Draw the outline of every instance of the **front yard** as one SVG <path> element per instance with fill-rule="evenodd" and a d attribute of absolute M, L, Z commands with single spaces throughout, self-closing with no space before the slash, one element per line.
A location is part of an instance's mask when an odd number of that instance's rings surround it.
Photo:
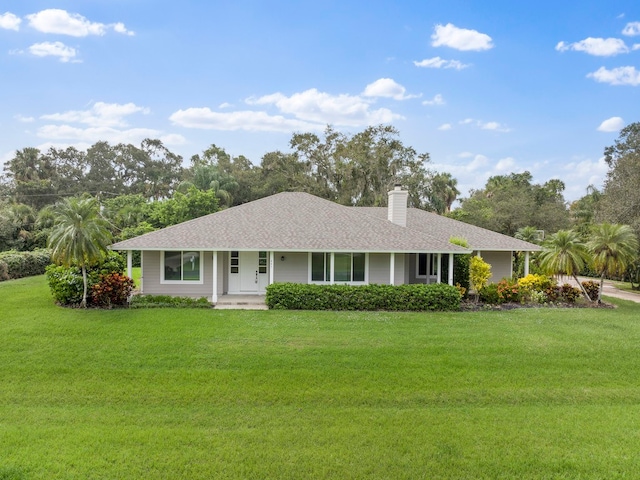
<path fill-rule="evenodd" d="M 640 305 L 619 301 L 616 309 L 519 309 L 508 311 L 440 313 L 360 313 L 153 309 L 100 311 L 63 309 L 53 305 L 43 276 L 0 283 L 0 479 L 171 478 L 339 478 L 631 478 L 640 470 Z"/>

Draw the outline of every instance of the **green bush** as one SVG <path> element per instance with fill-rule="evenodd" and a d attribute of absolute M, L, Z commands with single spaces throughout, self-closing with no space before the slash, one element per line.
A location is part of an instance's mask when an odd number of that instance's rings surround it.
<path fill-rule="evenodd" d="M 206 297 L 197 298 L 185 297 L 176 297 L 165 295 L 134 295 L 131 299 L 129 304 L 130 308 L 160 308 L 164 307 L 183 308 L 211 308 L 211 304 Z"/>
<path fill-rule="evenodd" d="M 519 302 L 521 298 L 519 285 L 517 281 L 506 279 L 504 279 L 497 283 L 497 292 L 500 298 L 501 302 L 506 303 L 515 303 Z"/>
<path fill-rule="evenodd" d="M 54 300 L 57 304 L 64 305 L 75 305 L 81 303 L 83 292 L 83 282 L 81 269 L 74 266 L 70 267 L 51 265 L 46 268 L 46 277 Z M 106 275 L 115 273 L 119 274 L 123 274 L 126 266 L 126 261 L 122 255 L 116 252 L 109 252 L 103 260 L 97 264 L 87 269 L 88 302 L 91 303 L 91 291 L 93 286 L 99 283 L 101 275 Z"/>
<path fill-rule="evenodd" d="M 504 303 L 504 301 L 500 296 L 498 288 L 498 284 L 487 284 L 479 290 L 479 300 L 484 303 L 489 304 L 496 305 Z"/>
<path fill-rule="evenodd" d="M 459 310 L 461 297 L 458 288 L 444 284 L 428 284 L 402 285 L 396 286 L 375 284 L 358 286 L 340 285 L 326 285 L 283 283 L 275 283 L 267 286 L 266 301 L 269 308 L 274 309 L 307 310 L 355 310 L 374 311 L 378 310 L 395 311 L 450 311 Z"/>
<path fill-rule="evenodd" d="M 593 281 L 589 280 L 591 281 L 583 281 L 582 284 L 586 291 L 592 301 L 596 301 L 599 293 L 600 287 L 598 282 Z"/>
<path fill-rule="evenodd" d="M 44 274 L 46 267 L 52 262 L 49 250 L 38 250 L 32 252 L 28 251 L 26 252 L 8 251 L 0 253 L 0 281 L 20 278 Z"/>

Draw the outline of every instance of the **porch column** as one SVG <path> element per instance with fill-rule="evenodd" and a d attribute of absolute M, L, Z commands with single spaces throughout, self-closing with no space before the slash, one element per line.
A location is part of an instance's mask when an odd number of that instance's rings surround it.
<path fill-rule="evenodd" d="M 530 253 L 529 251 L 528 251 L 526 252 L 525 253 L 524 274 L 524 276 L 527 276 L 529 273 Z"/>
<path fill-rule="evenodd" d="M 452 286 L 454 285 L 454 270 L 453 272 L 454 266 L 454 257 L 453 253 L 449 253 L 448 270 L 448 284 Z"/>
<path fill-rule="evenodd" d="M 218 296 L 217 292 L 218 288 L 218 252 L 214 250 L 213 255 L 213 282 L 212 303 L 216 303 L 218 300 Z"/>
<path fill-rule="evenodd" d="M 395 285 L 395 253 L 390 253 L 390 285 Z"/>
<path fill-rule="evenodd" d="M 270 251 L 269 254 L 269 285 L 273 284 L 274 282 L 274 251 Z"/>
<path fill-rule="evenodd" d="M 127 252 L 127 276 L 130 278 L 132 278 L 132 251 L 130 250 L 128 251 Z"/>
<path fill-rule="evenodd" d="M 442 260 L 442 255 L 443 254 L 439 253 L 437 255 L 437 283 L 441 283 L 442 280 L 441 276 Z"/>
<path fill-rule="evenodd" d="M 330 284 L 333 284 L 334 282 L 335 274 L 334 276 L 335 268 L 335 261 L 334 252 L 331 252 L 330 257 Z"/>

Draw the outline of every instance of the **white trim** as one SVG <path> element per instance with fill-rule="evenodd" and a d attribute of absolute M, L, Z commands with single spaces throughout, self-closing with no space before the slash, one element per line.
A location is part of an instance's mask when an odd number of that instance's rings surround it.
<path fill-rule="evenodd" d="M 218 300 L 217 288 L 218 286 L 218 252 L 214 250 L 212 260 L 213 264 L 212 268 L 213 272 L 213 284 L 212 303 L 216 303 Z"/>
<path fill-rule="evenodd" d="M 274 266 L 275 262 L 274 261 L 275 253 L 273 250 L 269 251 L 269 276 L 268 285 L 270 285 L 274 283 Z"/>
<path fill-rule="evenodd" d="M 393 251 L 390 255 L 390 285 L 395 285 L 395 254 Z"/>
<path fill-rule="evenodd" d="M 438 252 L 437 257 L 437 283 L 441 283 L 442 281 L 442 254 Z"/>
<path fill-rule="evenodd" d="M 449 254 L 448 269 L 448 284 L 452 286 L 454 285 L 454 258 L 452 254 Z"/>
<path fill-rule="evenodd" d="M 130 278 L 132 278 L 132 252 L 134 251 L 128 251 L 127 254 L 127 276 Z"/>
<path fill-rule="evenodd" d="M 140 294 L 144 294 L 144 288 L 143 290 L 144 281 L 143 283 L 144 273 L 144 251 L 140 251 L 141 265 L 141 271 L 140 284 L 139 288 Z"/>
<path fill-rule="evenodd" d="M 180 252 L 182 257 L 184 252 L 190 250 L 174 250 L 168 249 L 161 251 L 160 270 L 160 284 L 167 285 L 175 284 L 176 285 L 199 285 L 204 284 L 204 278 L 205 274 L 204 269 L 204 258 L 203 251 L 199 251 L 199 280 L 165 280 L 165 251 L 176 252 Z"/>

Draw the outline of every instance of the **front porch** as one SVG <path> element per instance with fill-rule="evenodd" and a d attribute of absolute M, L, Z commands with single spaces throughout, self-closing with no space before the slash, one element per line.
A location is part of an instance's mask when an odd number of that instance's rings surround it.
<path fill-rule="evenodd" d="M 214 309 L 228 309 L 251 310 L 267 310 L 268 308 L 265 302 L 265 295 L 253 295 L 231 294 L 222 294 L 224 295 L 219 295 L 217 300 L 214 304 Z"/>

